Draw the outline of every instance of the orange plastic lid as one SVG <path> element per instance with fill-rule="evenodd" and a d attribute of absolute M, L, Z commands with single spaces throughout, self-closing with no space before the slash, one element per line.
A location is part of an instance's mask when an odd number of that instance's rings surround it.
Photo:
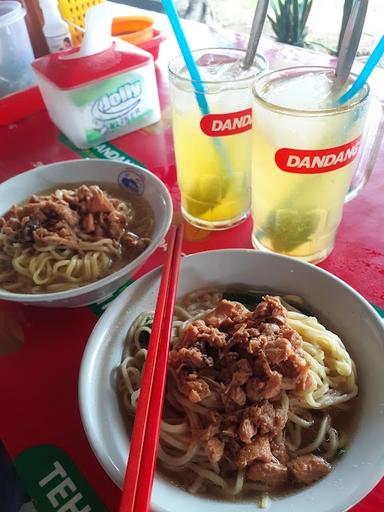
<path fill-rule="evenodd" d="M 139 45 L 149 41 L 153 38 L 153 25 L 154 21 L 151 17 L 145 16 L 126 16 L 124 17 L 118 17 L 113 19 L 112 28 L 112 35 L 117 36 L 130 43 L 135 45 Z"/>

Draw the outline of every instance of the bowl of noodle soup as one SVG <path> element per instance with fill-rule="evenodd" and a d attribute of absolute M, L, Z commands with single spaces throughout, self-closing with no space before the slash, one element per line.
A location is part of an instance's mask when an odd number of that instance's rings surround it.
<path fill-rule="evenodd" d="M 181 265 L 157 466 L 151 506 L 154 511 L 222 512 L 250 512 L 270 505 L 275 512 L 342 512 L 363 498 L 384 475 L 384 448 L 381 440 L 384 427 L 384 325 L 374 309 L 351 287 L 322 269 L 284 256 L 247 250 L 219 250 L 184 257 Z M 117 298 L 98 322 L 87 344 L 80 371 L 79 398 L 82 420 L 89 442 L 102 466 L 117 485 L 122 488 L 129 449 L 129 438 L 138 397 L 161 270 L 156 269 L 133 284 Z"/>
<path fill-rule="evenodd" d="M 18 175 L 0 185 L 0 299 L 42 306 L 78 307 L 105 300 L 117 289 L 125 284 L 163 240 L 172 219 L 172 201 L 164 184 L 150 172 L 140 167 L 124 163 L 96 160 L 76 160 L 44 165 Z"/>

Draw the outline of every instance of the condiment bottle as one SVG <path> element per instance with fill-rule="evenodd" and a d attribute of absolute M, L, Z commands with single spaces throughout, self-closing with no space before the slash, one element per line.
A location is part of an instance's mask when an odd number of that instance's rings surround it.
<path fill-rule="evenodd" d="M 40 6 L 42 10 L 44 19 L 43 32 L 46 39 L 49 50 L 51 53 L 67 49 L 71 47 L 71 37 L 67 23 L 62 18 L 58 6 L 57 0 L 39 0 Z"/>

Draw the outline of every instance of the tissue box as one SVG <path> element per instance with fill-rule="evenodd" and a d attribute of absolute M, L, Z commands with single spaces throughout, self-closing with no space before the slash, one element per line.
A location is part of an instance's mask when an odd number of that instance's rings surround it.
<path fill-rule="evenodd" d="M 80 148 L 88 148 L 144 127 L 160 120 L 160 112 L 153 58 L 149 53 L 122 41 L 118 43 L 115 40 L 109 49 L 88 56 L 76 57 L 77 49 L 47 55 L 34 61 L 33 66 L 42 95 L 51 119 L 73 144 Z"/>

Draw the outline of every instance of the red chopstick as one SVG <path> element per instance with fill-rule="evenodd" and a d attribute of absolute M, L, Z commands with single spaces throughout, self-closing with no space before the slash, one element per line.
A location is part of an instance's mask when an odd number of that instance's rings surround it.
<path fill-rule="evenodd" d="M 140 393 L 130 445 L 130 450 L 119 512 L 147 512 L 149 509 L 157 451 L 160 426 L 165 388 L 169 347 L 173 319 L 173 315 L 179 271 L 183 231 L 183 227 L 181 223 L 176 227 L 172 228 L 158 295 L 147 356 L 142 379 Z"/>

